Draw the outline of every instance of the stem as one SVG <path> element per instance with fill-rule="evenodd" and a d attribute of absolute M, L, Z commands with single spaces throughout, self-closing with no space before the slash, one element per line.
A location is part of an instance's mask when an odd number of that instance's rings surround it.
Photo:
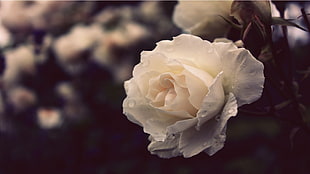
<path fill-rule="evenodd" d="M 292 58 L 290 48 L 287 34 L 288 30 L 287 31 L 287 26 L 282 26 L 283 37 L 284 41 L 284 49 L 286 52 L 286 54 L 285 54 L 289 64 L 291 65 L 289 69 L 288 67 L 288 79 L 284 79 L 286 82 L 287 80 L 288 85 L 289 89 L 291 87 L 291 83 L 288 83 L 289 81 L 292 82 L 293 78 L 293 73 L 295 70 L 295 60 Z M 281 72 L 281 75 L 284 76 L 284 74 L 285 73 Z"/>

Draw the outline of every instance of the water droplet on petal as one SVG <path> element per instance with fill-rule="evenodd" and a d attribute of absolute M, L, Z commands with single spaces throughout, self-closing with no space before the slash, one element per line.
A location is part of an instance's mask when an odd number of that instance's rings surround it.
<path fill-rule="evenodd" d="M 233 114 L 235 111 L 235 109 L 232 109 L 228 110 L 229 115 L 230 114 Z"/>
<path fill-rule="evenodd" d="M 127 104 L 128 106 L 128 107 L 132 108 L 136 105 L 136 101 L 131 99 L 132 100 L 129 100 Z"/>
<path fill-rule="evenodd" d="M 202 114 L 200 115 L 206 116 L 208 114 L 207 110 L 204 110 L 200 112 Z"/>

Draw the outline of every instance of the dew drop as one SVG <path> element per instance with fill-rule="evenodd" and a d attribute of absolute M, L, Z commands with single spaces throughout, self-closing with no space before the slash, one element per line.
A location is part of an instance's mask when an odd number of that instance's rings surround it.
<path fill-rule="evenodd" d="M 128 106 L 128 107 L 132 108 L 136 105 L 136 101 L 133 100 L 129 100 L 127 104 Z"/>
<path fill-rule="evenodd" d="M 232 109 L 228 110 L 228 113 L 231 114 L 235 112 L 235 109 Z"/>
<path fill-rule="evenodd" d="M 206 110 L 204 110 L 200 112 L 202 116 L 203 115 L 204 116 L 208 114 L 208 111 Z"/>

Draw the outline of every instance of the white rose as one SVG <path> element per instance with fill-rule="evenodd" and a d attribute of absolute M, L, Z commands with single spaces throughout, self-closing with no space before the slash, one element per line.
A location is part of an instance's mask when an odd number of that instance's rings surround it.
<path fill-rule="evenodd" d="M 141 63 L 135 66 L 132 78 L 125 82 L 125 88 L 127 95 L 123 102 L 123 111 L 129 120 L 143 127 L 145 132 L 149 134 L 151 143 L 148 148 L 151 153 L 166 158 L 182 155 L 185 157 L 190 157 L 204 151 L 210 155 L 212 155 L 223 147 L 225 136 L 227 120 L 231 117 L 237 115 L 237 108 L 242 105 L 250 103 L 258 99 L 261 95 L 264 83 L 263 64 L 255 59 L 248 50 L 242 48 L 238 48 L 232 43 L 212 43 L 203 40 L 196 36 L 183 34 L 176 37 L 171 41 L 166 40 L 158 42 L 156 48 L 152 51 L 143 51 L 141 54 Z"/>
<path fill-rule="evenodd" d="M 17 113 L 20 112 L 24 111 L 29 108 L 34 106 L 37 102 L 37 97 L 33 91 L 24 87 L 16 87 L 18 86 L 10 88 L 6 91 L 7 95 L 8 103 L 12 105 L 14 109 Z"/>
<path fill-rule="evenodd" d="M 212 40 L 218 37 L 225 37 L 231 27 L 222 17 L 230 18 L 230 12 L 232 1 L 233 0 L 223 1 L 182 1 L 180 0 L 176 6 L 174 11 L 173 18 L 174 23 L 179 27 L 188 32 L 192 34 L 200 36 L 207 39 Z"/>

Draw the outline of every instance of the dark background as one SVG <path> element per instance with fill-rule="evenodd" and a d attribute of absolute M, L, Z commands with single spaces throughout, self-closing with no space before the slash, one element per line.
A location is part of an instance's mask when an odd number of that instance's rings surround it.
<path fill-rule="evenodd" d="M 28 87 L 35 92 L 39 101 L 36 105 L 21 112 L 15 113 L 13 107 L 7 104 L 4 96 L 5 110 L 0 121 L 7 127 L 0 132 L 0 174 L 38 173 L 47 174 L 119 174 L 134 173 L 157 174 L 161 173 L 190 174 L 206 173 L 245 174 L 282 174 L 287 173 L 306 174 L 310 173 L 310 134 L 305 130 L 291 123 L 290 119 L 294 119 L 295 111 L 288 107 L 279 111 L 281 119 L 270 116 L 256 116 L 242 112 L 228 121 L 227 138 L 224 148 L 211 157 L 203 152 L 191 158 L 178 157 L 170 159 L 162 159 L 147 152 L 148 139 L 141 127 L 130 122 L 122 112 L 122 101 L 125 97 L 123 84 L 113 79 L 113 73 L 108 68 L 89 61 L 87 68 L 76 76 L 72 76 L 65 71 L 57 64 L 55 55 L 51 49 L 48 53 L 48 61 L 36 66 L 38 72 L 32 77 L 23 77 L 19 85 Z M 71 81 L 79 93 L 87 111 L 83 118 L 77 121 L 66 118 L 61 127 L 46 129 L 41 128 L 36 121 L 36 110 L 40 107 L 55 107 L 62 108 L 63 102 L 60 97 L 54 93 L 54 89 L 57 84 L 64 81 Z M 160 33 L 155 37 L 147 38 L 127 47 L 122 47 L 115 51 L 119 56 L 130 54 L 132 58 L 129 62 L 132 67 L 139 61 L 139 55 L 142 50 L 150 50 L 154 48 L 157 41 L 165 39 L 169 40 L 174 36 L 182 32 L 175 25 L 169 33 Z M 13 48 L 28 41 L 23 36 L 32 36 L 37 42 L 32 43 L 40 45 L 40 39 L 45 36 L 46 32 L 56 37 L 66 33 L 74 24 L 69 23 L 60 30 L 43 31 L 29 30 L 22 36 L 13 35 L 13 44 L 8 47 Z M 124 6 L 137 7 L 141 2 L 126 1 L 110 2 L 103 1 L 95 3 L 87 20 L 78 22 L 87 24 L 92 23 L 89 19 L 108 7 L 112 6 L 116 8 Z M 309 66 L 309 42 L 305 45 L 296 45 L 292 49 L 293 56 L 296 60 L 296 67 L 302 71 L 306 70 Z M 263 97 L 252 105 L 243 107 L 242 109 L 257 110 L 269 105 L 270 101 L 266 92 L 272 93 L 275 102 L 282 101 L 276 89 L 266 84 Z M 302 96 L 301 100 L 307 108 L 309 114 L 309 78 L 303 78 L 304 74 L 296 74 L 296 78 L 299 85 L 299 91 Z M 161 2 L 160 6 L 164 11 L 166 17 L 170 19 L 176 2 Z M 156 27 L 139 17 L 135 20 L 150 28 Z M 289 2 L 277 2 L 278 7 L 285 7 Z M 75 6 L 83 6 L 84 2 L 76 2 Z M 22 32 L 11 28 L 11 33 Z M 276 43 L 281 46 L 284 41 L 280 40 Z M 296 4 L 304 5 L 304 1 Z"/>

